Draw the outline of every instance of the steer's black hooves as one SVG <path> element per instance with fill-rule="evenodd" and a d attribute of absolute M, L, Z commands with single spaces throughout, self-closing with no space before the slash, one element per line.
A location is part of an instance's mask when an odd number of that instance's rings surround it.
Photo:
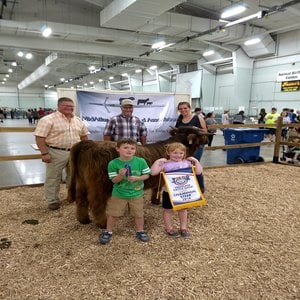
<path fill-rule="evenodd" d="M 91 220 L 89 219 L 84 219 L 82 220 L 77 220 L 82 224 L 87 224 L 91 223 Z"/>

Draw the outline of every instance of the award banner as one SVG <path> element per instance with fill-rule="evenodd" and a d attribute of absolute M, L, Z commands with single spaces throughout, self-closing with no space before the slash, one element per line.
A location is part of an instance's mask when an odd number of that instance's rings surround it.
<path fill-rule="evenodd" d="M 191 207 L 200 206 L 206 204 L 206 200 L 200 189 L 196 175 L 194 171 L 194 167 L 180 169 L 162 173 L 168 193 L 169 194 L 173 210 L 178 210 Z"/>

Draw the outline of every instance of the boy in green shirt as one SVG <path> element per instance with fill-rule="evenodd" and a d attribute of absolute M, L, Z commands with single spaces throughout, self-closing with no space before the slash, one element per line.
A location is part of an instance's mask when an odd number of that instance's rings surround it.
<path fill-rule="evenodd" d="M 124 139 L 117 142 L 116 150 L 118 151 L 119 157 L 110 161 L 108 165 L 108 175 L 114 184 L 112 192 L 112 196 L 108 201 L 106 210 L 107 220 L 107 225 L 106 230 L 101 233 L 99 238 L 100 244 L 105 244 L 109 243 L 112 237 L 112 230 L 117 221 L 118 217 L 123 216 L 127 207 L 129 207 L 131 213 L 135 219 L 136 233 L 136 238 L 141 241 L 148 242 L 149 238 L 143 228 L 144 224 L 144 214 L 143 207 L 144 201 L 143 196 L 144 180 L 148 179 L 151 172 L 149 167 L 143 158 L 135 156 L 137 144 L 134 140 L 128 139 Z"/>

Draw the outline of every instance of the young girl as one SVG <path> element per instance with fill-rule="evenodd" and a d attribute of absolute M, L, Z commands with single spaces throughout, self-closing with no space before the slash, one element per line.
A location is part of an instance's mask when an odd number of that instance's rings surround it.
<path fill-rule="evenodd" d="M 166 152 L 168 159 L 164 158 L 160 158 L 154 162 L 151 168 L 151 175 L 155 176 L 163 170 L 166 172 L 179 169 L 191 167 L 191 163 L 195 165 L 196 174 L 202 174 L 202 167 L 197 159 L 193 157 L 186 158 L 186 147 L 182 144 L 177 142 L 167 145 Z M 178 210 L 178 214 L 180 223 L 180 231 L 174 230 L 172 222 L 173 213 L 172 206 L 170 200 L 169 194 L 164 190 L 162 194 L 162 198 L 163 216 L 166 234 L 172 237 L 179 237 L 180 235 L 185 238 L 188 238 L 190 235 L 187 225 L 187 209 Z"/>

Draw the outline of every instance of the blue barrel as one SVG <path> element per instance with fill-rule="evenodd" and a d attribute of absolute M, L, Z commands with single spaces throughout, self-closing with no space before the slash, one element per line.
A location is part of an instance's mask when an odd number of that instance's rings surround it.
<path fill-rule="evenodd" d="M 249 128 L 234 129 L 228 128 L 229 129 L 224 129 L 224 133 L 225 145 L 236 144 L 253 143 L 257 143 L 262 141 L 267 130 L 263 129 Z M 263 159 L 259 157 L 260 147 L 252 147 L 250 148 L 227 149 L 227 164 L 262 161 Z"/>

